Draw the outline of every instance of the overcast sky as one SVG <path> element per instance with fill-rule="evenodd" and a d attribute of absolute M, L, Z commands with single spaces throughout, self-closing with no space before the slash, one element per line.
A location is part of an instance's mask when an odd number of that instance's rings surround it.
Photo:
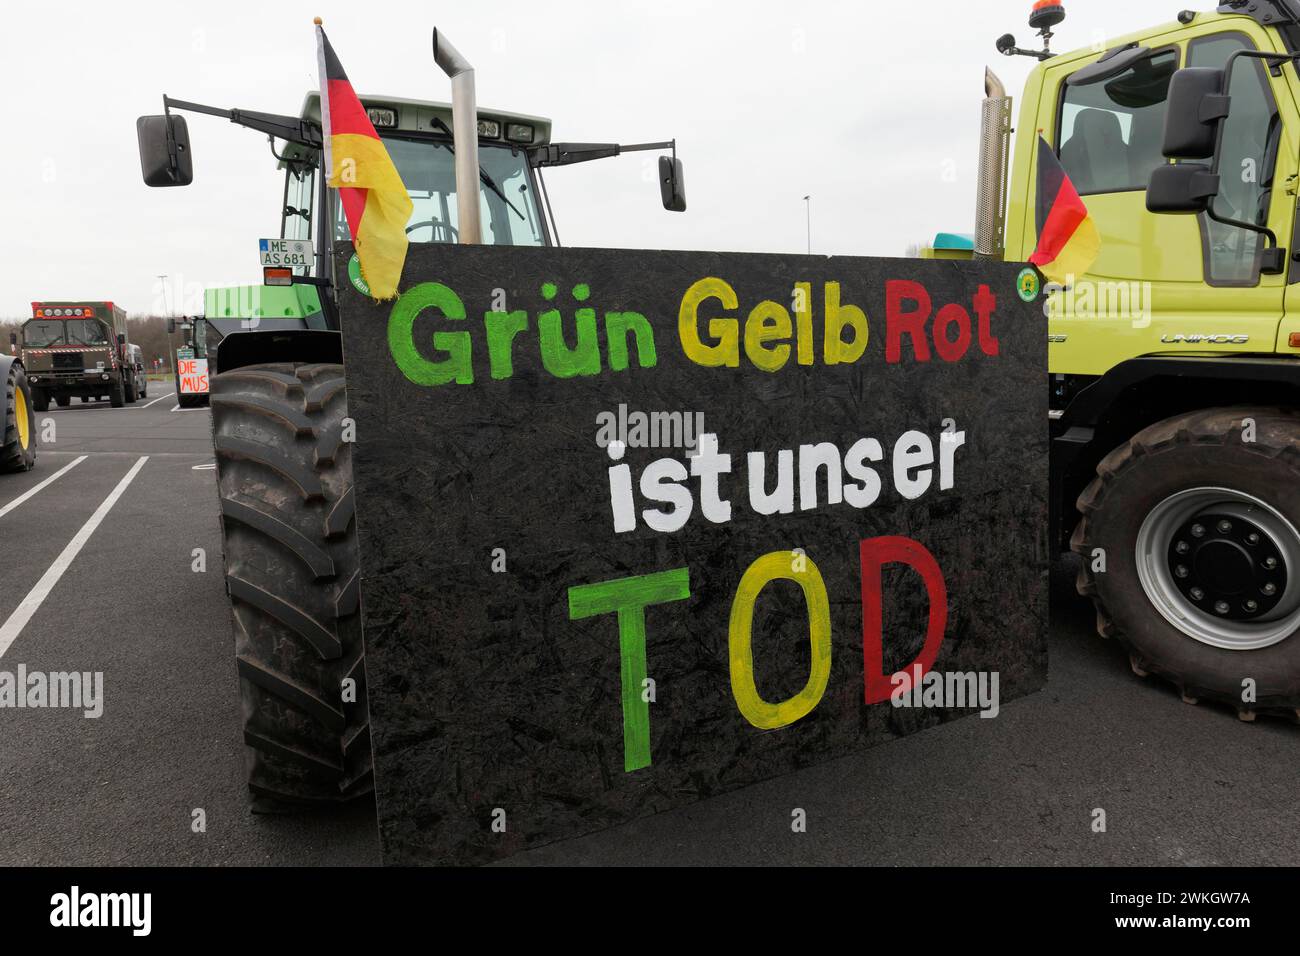
<path fill-rule="evenodd" d="M 899 3 L 816 0 L 608 0 L 450 3 L 332 0 L 141 5 L 103 1 L 9 5 L 0 39 L 3 217 L 0 245 L 0 317 L 28 316 L 32 299 L 113 299 L 134 313 L 163 311 L 161 274 L 168 275 L 167 306 L 197 311 L 203 286 L 260 282 L 256 239 L 278 234 L 282 181 L 263 136 L 213 117 L 189 116 L 196 182 L 184 189 L 148 189 L 140 179 L 134 125 L 137 115 L 161 112 L 162 93 L 213 105 L 293 114 L 317 80 L 312 16 L 321 16 L 342 63 L 359 92 L 449 100 L 449 82 L 430 59 L 430 30 L 437 25 L 476 67 L 479 105 L 551 117 L 556 140 L 639 142 L 677 137 L 690 207 L 683 215 L 663 211 L 645 153 L 549 171 L 547 182 L 565 245 L 782 252 L 804 251 L 806 194 L 811 194 L 813 252 L 893 256 L 940 230 L 972 230 L 975 158 L 983 67 L 991 64 L 1016 98 L 1033 61 L 997 55 L 993 40 L 1008 30 L 1030 47 L 1029 0 L 908 0 Z M 1069 0 L 1053 48 L 1067 51 L 1174 18 L 1178 4 L 1106 0 Z"/>

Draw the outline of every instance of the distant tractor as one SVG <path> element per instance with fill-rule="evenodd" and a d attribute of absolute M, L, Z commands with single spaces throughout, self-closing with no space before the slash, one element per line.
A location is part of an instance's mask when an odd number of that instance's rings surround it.
<path fill-rule="evenodd" d="M 177 404 L 182 408 L 193 408 L 205 405 L 209 402 L 210 378 L 210 360 L 207 342 L 209 326 L 202 318 L 187 318 L 180 321 L 168 318 L 167 331 L 169 336 L 180 334 L 182 341 L 171 357 L 174 363 Z"/>

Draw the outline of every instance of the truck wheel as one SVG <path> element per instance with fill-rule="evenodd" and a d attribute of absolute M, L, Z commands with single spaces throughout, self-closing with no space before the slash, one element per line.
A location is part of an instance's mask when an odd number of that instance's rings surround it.
<path fill-rule="evenodd" d="M 110 386 L 109 398 L 112 407 L 117 408 L 124 407 L 125 401 L 125 389 L 123 381 L 119 381 L 114 385 Z"/>
<path fill-rule="evenodd" d="M 126 403 L 131 404 L 135 403 L 137 399 L 137 389 L 134 380 L 125 383 L 124 388 L 125 399 Z"/>
<path fill-rule="evenodd" d="M 31 393 L 33 406 L 36 411 L 41 412 L 47 411 L 49 407 L 49 394 L 42 389 L 32 388 Z"/>
<path fill-rule="evenodd" d="M 222 518 L 227 587 L 232 601 L 237 665 L 240 678 L 247 775 L 255 812 L 287 810 L 297 804 L 343 802 L 372 792 L 373 780 L 359 602 L 359 552 L 355 526 L 350 444 L 341 439 L 346 406 L 342 365 L 280 363 L 243 367 L 212 377 L 211 407 Z"/>
<path fill-rule="evenodd" d="M 1077 501 L 1082 517 L 1070 545 L 1083 559 L 1076 588 L 1096 603 L 1099 633 L 1123 643 L 1139 676 L 1154 673 L 1176 684 L 1189 704 L 1207 698 L 1232 705 L 1246 721 L 1261 712 L 1300 717 L 1300 549 L 1300 417 L 1283 409 L 1233 408 L 1195 411 L 1149 426 L 1103 459 L 1092 482 Z"/>
<path fill-rule="evenodd" d="M 3 417 L 0 421 L 0 473 L 27 471 L 34 467 L 36 452 L 36 426 L 32 398 L 23 367 L 15 362 L 9 368 L 3 387 Z"/>
<path fill-rule="evenodd" d="M 62 395 L 60 396 L 56 396 L 56 403 L 59 408 L 66 408 L 70 406 L 71 402 L 71 396 Z"/>

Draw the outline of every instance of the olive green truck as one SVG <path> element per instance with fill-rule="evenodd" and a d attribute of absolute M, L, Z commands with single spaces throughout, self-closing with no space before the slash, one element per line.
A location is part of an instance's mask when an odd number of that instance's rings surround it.
<path fill-rule="evenodd" d="M 32 318 L 23 325 L 20 337 L 20 354 L 31 390 L 33 405 L 37 411 L 46 411 L 52 399 L 60 407 L 67 407 L 75 395 L 85 401 L 108 399 L 114 408 L 135 402 L 142 393 L 143 377 L 132 358 L 125 311 L 110 301 L 98 302 L 32 302 Z"/>

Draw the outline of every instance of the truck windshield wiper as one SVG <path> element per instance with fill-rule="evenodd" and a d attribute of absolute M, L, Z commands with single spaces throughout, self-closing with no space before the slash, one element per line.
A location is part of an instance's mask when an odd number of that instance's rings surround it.
<path fill-rule="evenodd" d="M 511 209 L 523 222 L 527 220 L 523 213 L 510 201 L 502 190 L 480 164 L 478 172 L 480 180 L 487 187 Z M 453 133 L 440 118 L 434 117 L 431 122 L 438 127 L 450 137 Z M 454 146 L 449 143 L 441 143 L 437 145 L 445 147 L 454 155 Z"/>

